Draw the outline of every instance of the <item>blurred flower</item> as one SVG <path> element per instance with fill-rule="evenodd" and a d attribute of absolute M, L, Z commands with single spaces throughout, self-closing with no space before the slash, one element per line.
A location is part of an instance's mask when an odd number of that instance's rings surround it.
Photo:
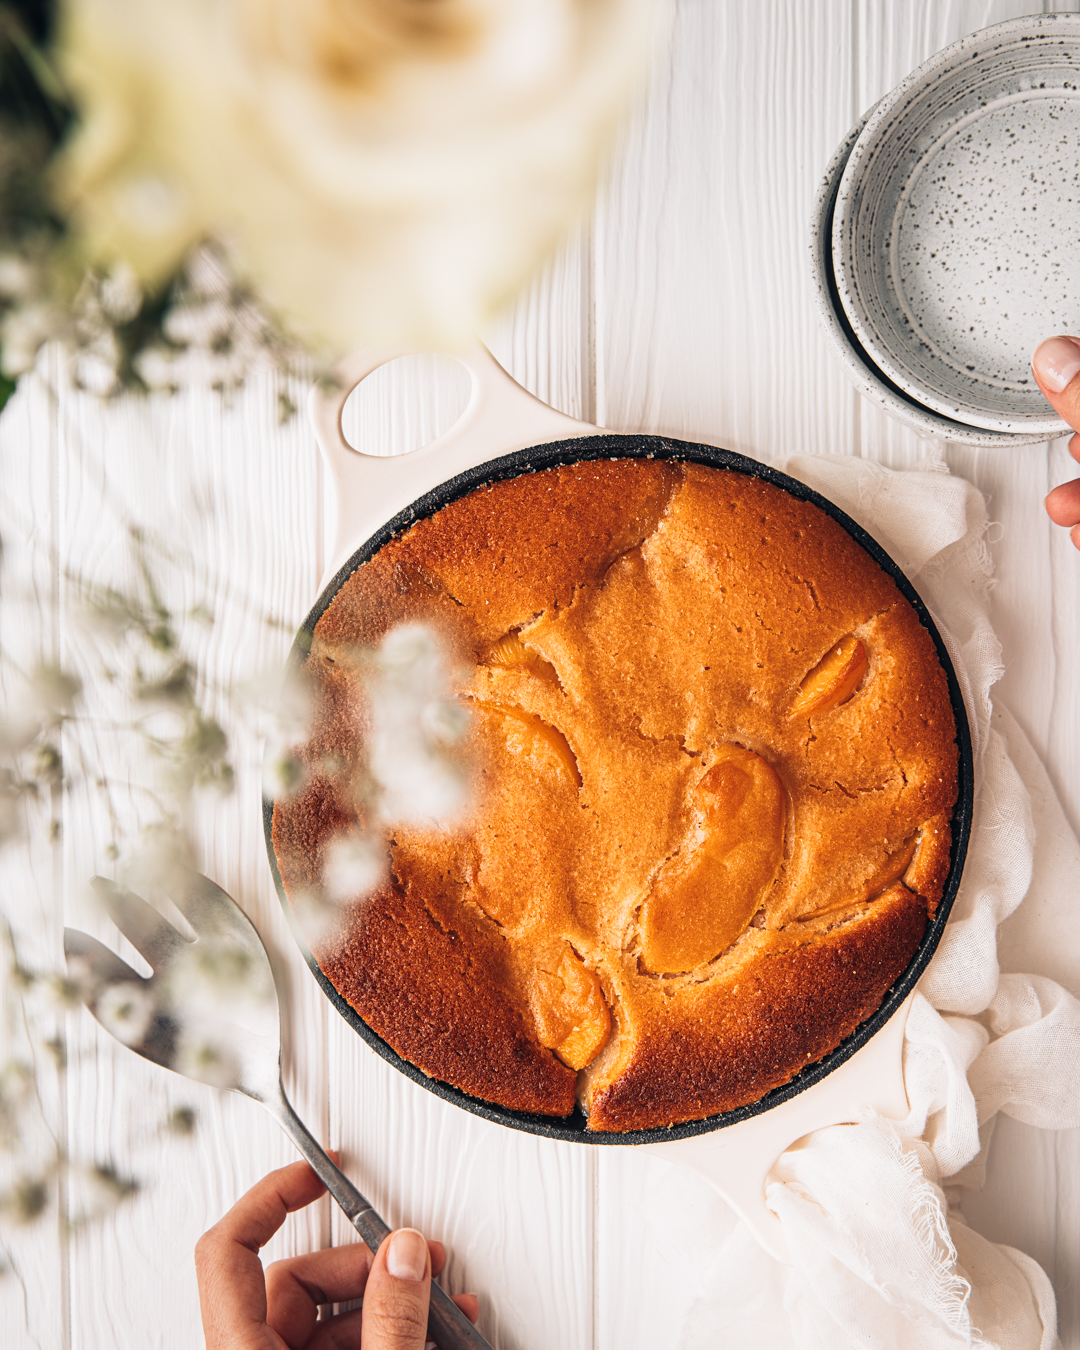
<path fill-rule="evenodd" d="M 181 1106 L 174 1109 L 169 1115 L 166 1122 L 167 1127 L 172 1133 L 182 1136 L 190 1136 L 195 1133 L 197 1122 L 197 1113 L 194 1107 L 188 1106 Z"/>
<path fill-rule="evenodd" d="M 292 797 L 302 788 L 308 777 L 307 767 L 303 760 L 292 751 L 280 746 L 268 746 L 263 762 L 263 778 L 262 783 L 263 795 L 270 800 Z"/>
<path fill-rule="evenodd" d="M 235 1087 L 240 1080 L 240 1065 L 234 1053 L 227 1047 L 215 1041 L 212 1036 L 198 1035 L 181 1038 L 175 1064 L 176 1071 L 185 1076 L 219 1088 L 228 1089 Z"/>
<path fill-rule="evenodd" d="M 468 781 L 464 766 L 447 752 L 463 735 L 468 725 L 468 712 L 452 700 L 446 660 L 435 633 L 422 624 L 403 624 L 391 630 L 375 653 L 365 682 L 371 706 L 372 726 L 369 743 L 368 772 L 375 785 L 378 813 L 387 822 L 446 821 L 461 812 L 467 800 Z"/>
<path fill-rule="evenodd" d="M 108 268 L 126 260 L 149 292 L 164 288 L 192 247 L 211 237 L 226 241 L 241 273 L 307 343 L 337 353 L 367 341 L 417 344 L 454 342 L 471 335 L 512 294 L 590 202 L 600 156 L 645 65 L 657 0 L 307 0 L 155 0 L 67 0 L 61 11 L 59 61 L 80 116 L 79 129 L 63 150 L 57 181 L 61 210 L 70 213 L 91 261 Z"/>
<path fill-rule="evenodd" d="M 224 1018 L 241 1014 L 245 1007 L 256 1012 L 276 1003 L 277 995 L 269 965 L 259 953 L 253 954 L 226 928 L 216 933 L 209 928 L 209 919 L 200 922 L 200 938 L 173 958 L 162 992 L 174 1016 L 185 1018 L 184 1033 L 189 1039 L 212 1038 L 215 1026 Z"/>
<path fill-rule="evenodd" d="M 323 870 L 323 886 L 327 899 L 338 904 L 351 902 L 373 890 L 385 874 L 387 865 L 385 850 L 378 842 L 355 831 L 336 837 L 326 848 Z"/>
<path fill-rule="evenodd" d="M 27 1175 L 17 1179 L 10 1189 L 0 1194 L 0 1209 L 9 1215 L 17 1224 L 27 1224 L 39 1217 L 47 1207 L 50 1194 L 50 1186 L 45 1178 Z"/>
<path fill-rule="evenodd" d="M 143 1041 L 153 1021 L 155 1010 L 154 998 L 145 987 L 132 981 L 109 985 L 102 991 L 96 1002 L 95 1009 L 96 1016 L 105 1028 L 126 1045 L 137 1045 Z"/>
<path fill-rule="evenodd" d="M 72 1166 L 67 1173 L 69 1225 L 76 1228 L 113 1212 L 121 1202 L 137 1193 L 140 1187 L 135 1180 L 124 1176 L 108 1163 L 89 1166 Z"/>
<path fill-rule="evenodd" d="M 61 718 L 71 713 L 74 703 L 82 688 L 82 681 L 78 676 L 55 665 L 41 664 L 34 673 L 31 688 L 34 699 L 42 713 L 53 719 Z"/>

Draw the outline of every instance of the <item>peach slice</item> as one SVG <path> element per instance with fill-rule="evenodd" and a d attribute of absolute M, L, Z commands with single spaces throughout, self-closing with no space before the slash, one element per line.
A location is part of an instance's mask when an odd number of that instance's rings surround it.
<path fill-rule="evenodd" d="M 888 857 L 883 865 L 864 885 L 855 897 L 849 897 L 822 909 L 800 916 L 797 921 L 801 923 L 809 923 L 819 919 L 854 910 L 857 906 L 881 899 L 898 882 L 904 879 L 918 850 L 922 835 L 920 830 L 903 844 L 898 850 Z"/>
<path fill-rule="evenodd" d="M 557 681 L 558 677 L 554 667 L 537 653 L 526 645 L 516 630 L 511 630 L 496 642 L 487 654 L 484 664 L 488 666 L 503 669 L 524 669 L 543 678 Z"/>
<path fill-rule="evenodd" d="M 742 934 L 760 908 L 764 895 L 774 880 L 782 860 L 785 818 L 784 792 L 777 774 L 762 757 L 735 744 L 721 747 L 714 762 L 693 788 L 691 796 L 702 817 L 703 836 L 693 849 L 676 856 L 657 877 L 641 908 L 640 925 L 642 960 L 647 970 L 657 974 L 685 972 L 715 958 Z"/>
<path fill-rule="evenodd" d="M 790 717 L 807 716 L 827 711 L 839 706 L 852 696 L 866 672 L 868 661 L 864 645 L 851 634 L 840 640 L 810 672 L 804 679 L 791 708 Z"/>
<path fill-rule="evenodd" d="M 576 1071 L 586 1067 L 606 1044 L 611 1033 L 611 1016 L 597 974 L 587 967 L 569 944 L 561 943 L 559 947 L 548 950 L 534 968 L 529 993 L 530 1006 L 541 1043 L 552 1050 L 567 1066 Z"/>
<path fill-rule="evenodd" d="M 473 706 L 524 727 L 541 739 L 552 751 L 560 766 L 579 789 L 583 784 L 576 756 L 563 733 L 537 715 L 517 706 L 473 700 Z"/>
<path fill-rule="evenodd" d="M 882 868 L 871 880 L 865 889 L 866 898 L 873 898 L 904 877 L 915 855 L 921 836 L 917 832 L 888 858 Z"/>

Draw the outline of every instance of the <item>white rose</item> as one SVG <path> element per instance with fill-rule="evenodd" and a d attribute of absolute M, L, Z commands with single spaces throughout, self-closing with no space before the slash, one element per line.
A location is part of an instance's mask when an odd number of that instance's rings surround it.
<path fill-rule="evenodd" d="M 225 239 L 241 271 L 308 342 L 339 352 L 364 342 L 421 345 L 454 342 L 479 329 L 590 204 L 600 155 L 643 69 L 660 0 L 152 0 L 65 0 L 59 57 L 83 119 L 57 177 L 60 199 L 73 213 L 91 258 L 108 263 L 124 258 L 150 286 L 169 276 L 191 245 L 209 236 Z"/>

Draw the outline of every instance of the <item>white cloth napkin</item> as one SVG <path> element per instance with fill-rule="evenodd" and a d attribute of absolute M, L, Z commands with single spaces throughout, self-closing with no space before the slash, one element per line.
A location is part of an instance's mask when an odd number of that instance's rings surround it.
<path fill-rule="evenodd" d="M 781 1156 L 770 1176 L 766 1199 L 783 1221 L 795 1264 L 783 1267 L 767 1255 L 740 1223 L 718 1252 L 700 1297 L 683 1327 L 679 1350 L 936 1350 L 981 1344 L 1008 1350 L 1052 1350 L 1058 1344 L 1054 1293 L 1043 1269 L 1019 1251 L 989 1242 L 966 1225 L 959 1206 L 965 1187 L 982 1185 L 986 1150 L 998 1111 L 1048 1130 L 1080 1125 L 1080 1001 L 1043 974 L 1000 973 L 996 929 L 1022 902 L 1061 914 L 1080 883 L 1080 850 L 1042 768 L 1017 723 L 990 698 L 1002 656 L 989 619 L 990 558 L 984 543 L 987 509 L 979 492 L 934 460 L 902 473 L 850 457 L 796 457 L 784 468 L 835 502 L 868 530 L 902 566 L 943 629 L 965 688 L 975 748 L 976 792 L 974 823 L 963 882 L 940 947 L 917 988 L 905 1034 L 904 1073 L 911 1114 L 900 1122 L 870 1114 L 858 1124 L 821 1129 Z"/>

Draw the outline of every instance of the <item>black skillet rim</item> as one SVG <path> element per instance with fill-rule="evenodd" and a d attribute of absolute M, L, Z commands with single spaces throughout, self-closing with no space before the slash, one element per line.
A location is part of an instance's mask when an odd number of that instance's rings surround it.
<path fill-rule="evenodd" d="M 884 1026 L 913 989 L 936 949 L 960 884 L 970 834 L 974 795 L 974 774 L 972 742 L 964 700 L 949 653 L 924 603 L 896 563 L 860 525 L 810 487 L 767 465 L 728 450 L 657 436 L 607 433 L 526 448 L 478 465 L 436 486 L 400 512 L 358 548 L 327 585 L 304 622 L 290 652 L 289 668 L 300 669 L 308 654 L 314 627 L 352 573 L 399 533 L 475 489 L 527 473 L 592 460 L 629 458 L 672 459 L 740 472 L 775 485 L 796 498 L 814 504 L 837 522 L 893 579 L 930 634 L 947 679 L 958 745 L 958 797 L 952 820 L 950 867 L 938 909 L 908 967 L 886 994 L 878 1010 L 824 1058 L 800 1071 L 794 1078 L 747 1106 L 680 1124 L 621 1133 L 590 1132 L 580 1106 L 568 1117 L 553 1118 L 513 1111 L 473 1097 L 428 1075 L 401 1057 L 363 1021 L 325 976 L 304 940 L 283 887 L 272 844 L 273 799 L 263 798 L 264 833 L 273 880 L 295 939 L 322 990 L 340 1014 L 376 1053 L 407 1077 L 435 1095 L 489 1121 L 547 1138 L 598 1145 L 633 1145 L 683 1139 L 707 1133 L 755 1117 L 811 1088 L 858 1051 Z"/>

